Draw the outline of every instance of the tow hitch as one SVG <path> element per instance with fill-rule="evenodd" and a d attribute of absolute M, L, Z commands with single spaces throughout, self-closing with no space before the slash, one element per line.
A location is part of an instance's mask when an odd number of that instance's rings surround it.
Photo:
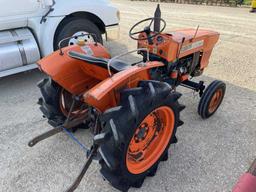
<path fill-rule="evenodd" d="M 71 111 L 73 110 L 75 101 L 78 98 L 74 98 L 72 104 L 70 111 L 66 120 L 64 124 L 56 127 L 32 139 L 28 144 L 29 147 L 33 147 L 38 143 L 46 139 L 59 133 L 64 132 L 76 143 L 85 151 L 87 159 L 80 173 L 73 183 L 66 191 L 67 192 L 72 192 L 76 190 L 91 164 L 94 158 L 98 157 L 97 156 L 99 145 L 94 141 L 92 146 L 89 148 L 82 144 L 72 133 L 72 129 L 80 124 L 84 121 L 84 119 L 88 118 L 88 114 L 81 115 L 79 118 L 72 119 L 71 116 Z"/>

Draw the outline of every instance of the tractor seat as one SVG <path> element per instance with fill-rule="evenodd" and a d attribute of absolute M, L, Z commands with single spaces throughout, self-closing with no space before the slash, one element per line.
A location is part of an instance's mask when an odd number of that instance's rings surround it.
<path fill-rule="evenodd" d="M 92 56 L 88 55 L 73 51 L 70 51 L 68 54 L 70 57 L 87 62 L 91 64 L 96 65 L 102 67 L 106 69 L 108 69 L 108 67 L 107 66 L 110 59 L 103 58 L 99 58 Z M 120 60 L 113 60 L 111 63 L 110 68 L 112 72 L 117 73 L 124 70 L 129 69 L 127 68 L 131 67 L 131 66 L 124 62 Z"/>

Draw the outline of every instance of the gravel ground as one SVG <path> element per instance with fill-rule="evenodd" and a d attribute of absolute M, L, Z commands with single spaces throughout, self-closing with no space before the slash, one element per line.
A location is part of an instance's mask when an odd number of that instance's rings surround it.
<path fill-rule="evenodd" d="M 195 27 L 199 24 L 203 28 L 213 29 L 221 33 L 221 40 L 216 47 L 209 68 L 201 79 L 208 83 L 215 79 L 221 79 L 227 82 L 227 94 L 223 104 L 217 113 L 208 120 L 204 121 L 196 114 L 198 99 L 189 90 L 179 89 L 183 94 L 181 102 L 187 106 L 181 115 L 185 123 L 178 131 L 179 143 L 171 147 L 169 160 L 161 164 L 155 177 L 146 179 L 142 189 L 131 189 L 130 191 L 145 191 L 161 192 L 165 191 L 182 192 L 229 192 L 239 176 L 246 171 L 255 156 L 256 146 L 256 81 L 255 61 L 252 55 L 256 53 L 256 15 L 248 14 L 248 9 L 170 4 L 162 4 L 163 16 L 168 22 L 168 31 L 176 28 Z M 60 134 L 45 141 L 32 148 L 27 147 L 27 142 L 33 137 L 51 128 L 42 117 L 36 104 L 38 98 L 40 94 L 35 84 L 44 76 L 37 70 L 5 78 L 0 81 L 0 191 L 7 192 L 29 192 L 64 191 L 78 174 L 85 160 L 85 153 L 64 134 Z M 113 2 L 121 11 L 121 37 L 119 42 L 106 43 L 113 55 L 135 48 L 137 43 L 128 38 L 128 30 L 135 22 L 145 17 L 150 17 L 154 11 L 156 4 L 147 2 L 135 2 L 115 0 Z M 99 172 L 99 167 L 97 163 L 93 163 L 77 191 L 86 191 L 105 192 L 116 191 L 103 180 Z M 90 144 L 88 131 L 81 130 L 76 133 L 77 137 L 86 144 Z M 136 60 L 133 55 L 126 60 Z"/>

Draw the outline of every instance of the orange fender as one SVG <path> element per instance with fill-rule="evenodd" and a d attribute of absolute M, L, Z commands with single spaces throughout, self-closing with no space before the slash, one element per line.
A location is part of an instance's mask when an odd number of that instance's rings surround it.
<path fill-rule="evenodd" d="M 126 88 L 131 88 L 136 87 L 138 86 L 138 82 L 144 80 L 150 80 L 151 78 L 149 72 L 149 70 L 153 68 L 158 67 L 164 66 L 165 65 L 161 62 L 149 62 L 144 66 L 134 66 L 128 69 L 115 74 L 111 77 L 110 77 L 99 83 L 91 89 L 85 93 L 83 97 L 85 102 L 89 105 L 94 107 L 98 109 L 99 111 L 104 112 L 106 109 L 117 106 L 119 102 L 119 95 L 120 91 Z"/>
<path fill-rule="evenodd" d="M 45 73 L 66 90 L 75 95 L 78 95 L 84 92 L 108 77 L 108 72 L 104 69 L 95 65 L 90 65 L 85 62 L 69 57 L 68 54 L 69 51 L 74 51 L 79 52 L 85 54 L 90 51 L 90 55 L 91 54 L 96 57 L 110 58 L 110 55 L 106 49 L 100 44 L 95 45 L 94 43 L 89 43 L 84 46 L 78 46 L 76 45 L 63 48 L 63 55 L 60 54 L 60 51 L 57 51 L 39 61 L 38 60 L 39 69 Z"/>

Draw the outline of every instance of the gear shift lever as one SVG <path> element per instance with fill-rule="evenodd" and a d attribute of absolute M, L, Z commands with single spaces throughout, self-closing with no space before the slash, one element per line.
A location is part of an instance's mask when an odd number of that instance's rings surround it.
<path fill-rule="evenodd" d="M 153 43 L 151 36 L 150 38 L 151 31 L 150 26 L 148 26 L 144 28 L 144 32 L 146 33 L 148 42 L 151 46 Z"/>

